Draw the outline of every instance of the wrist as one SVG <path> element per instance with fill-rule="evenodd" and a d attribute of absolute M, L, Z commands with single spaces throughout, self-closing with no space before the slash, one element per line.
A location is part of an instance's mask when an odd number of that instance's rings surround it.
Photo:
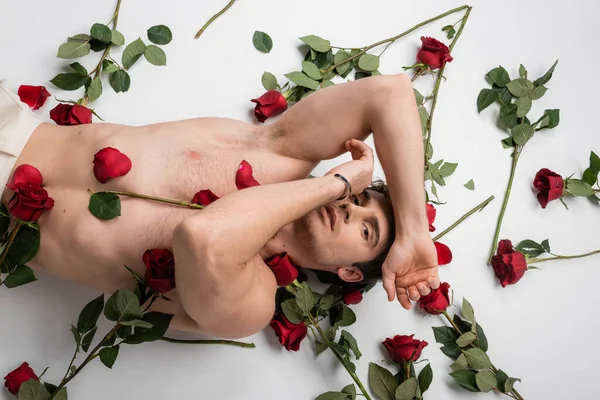
<path fill-rule="evenodd" d="M 328 193 L 331 194 L 330 198 L 331 202 L 340 200 L 347 197 L 344 196 L 351 194 L 348 192 L 349 182 L 347 185 L 343 180 L 338 178 L 333 175 L 328 175 L 321 177 L 327 184 Z"/>

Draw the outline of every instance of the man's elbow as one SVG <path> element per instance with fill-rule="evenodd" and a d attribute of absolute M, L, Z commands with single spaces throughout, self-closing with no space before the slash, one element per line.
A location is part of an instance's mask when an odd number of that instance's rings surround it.
<path fill-rule="evenodd" d="M 255 310 L 242 313 L 236 313 L 229 316 L 223 316 L 214 318 L 212 322 L 204 325 L 203 329 L 205 334 L 215 337 L 232 340 L 245 338 L 251 336 L 260 332 L 269 325 L 273 317 L 275 309 L 273 304 L 273 307 L 266 307 L 262 310 Z"/>

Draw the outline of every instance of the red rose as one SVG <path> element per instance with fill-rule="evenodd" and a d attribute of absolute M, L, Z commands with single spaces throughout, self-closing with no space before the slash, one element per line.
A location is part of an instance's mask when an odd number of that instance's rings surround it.
<path fill-rule="evenodd" d="M 9 210 L 12 215 L 22 221 L 37 221 L 44 211 L 52 209 L 55 201 L 50 197 L 45 189 L 31 183 L 19 182 L 15 184 L 7 185 L 7 187 L 15 192 L 11 198 L 8 205 Z"/>
<path fill-rule="evenodd" d="M 447 282 L 442 282 L 439 288 L 432 290 L 430 294 L 426 296 L 421 297 L 419 301 L 419 305 L 421 309 L 425 310 L 428 314 L 440 314 L 441 312 L 446 310 L 450 303 L 450 299 L 448 294 L 450 286 Z"/>
<path fill-rule="evenodd" d="M 255 180 L 253 176 L 253 170 L 251 165 L 247 161 L 243 160 L 238 167 L 235 180 L 236 186 L 239 191 L 248 187 L 257 186 L 261 184 Z"/>
<path fill-rule="evenodd" d="M 298 351 L 302 340 L 307 336 L 307 326 L 303 321 L 298 324 L 292 324 L 284 315 L 278 314 L 273 317 L 273 318 L 270 324 L 279 340 L 280 344 L 284 346 L 289 351 Z"/>
<path fill-rule="evenodd" d="M 496 255 L 492 257 L 492 265 L 495 274 L 503 287 L 516 283 L 523 277 L 527 269 L 527 264 L 524 254 L 514 250 L 510 240 L 501 240 L 499 243 Z"/>
<path fill-rule="evenodd" d="M 50 111 L 50 117 L 56 124 L 61 125 L 71 126 L 73 125 L 88 124 L 92 122 L 92 114 L 91 110 L 84 106 L 77 104 L 66 104 L 60 103 L 55 108 Z"/>
<path fill-rule="evenodd" d="M 204 206 L 206 206 L 219 199 L 220 198 L 211 191 L 212 190 L 207 189 L 199 191 L 195 194 L 192 200 L 193 205 L 194 204 L 198 204 Z"/>
<path fill-rule="evenodd" d="M 146 267 L 145 279 L 148 286 L 155 291 L 159 293 L 166 293 L 175 288 L 174 258 L 172 252 L 167 249 L 148 249 L 143 255 L 143 261 Z"/>
<path fill-rule="evenodd" d="M 94 156 L 93 162 L 94 166 L 93 171 L 96 178 L 100 183 L 106 183 L 110 178 L 114 178 L 126 175 L 132 167 L 132 162 L 127 156 L 118 150 L 111 147 L 107 147 L 97 152 Z"/>
<path fill-rule="evenodd" d="M 388 338 L 382 343 L 387 350 L 392 360 L 396 363 L 401 364 L 417 361 L 421 355 L 422 349 L 429 344 L 425 341 L 421 341 L 413 338 L 414 334 L 409 336 L 405 335 L 397 335 L 392 338 Z"/>
<path fill-rule="evenodd" d="M 282 253 L 274 256 L 267 260 L 265 262 L 271 270 L 275 276 L 278 286 L 285 286 L 289 285 L 297 279 L 299 274 L 298 267 L 294 265 L 290 258 L 286 253 Z"/>
<path fill-rule="evenodd" d="M 541 168 L 536 175 L 533 184 L 538 191 L 537 198 L 542 208 L 545 209 L 549 201 L 555 200 L 561 198 L 563 194 L 564 182 L 562 177 L 554 172 L 546 168 Z"/>
<path fill-rule="evenodd" d="M 444 265 L 449 264 L 452 260 L 453 256 L 451 251 L 448 246 L 442 243 L 438 242 L 434 242 L 434 243 L 436 249 L 438 261 L 438 265 Z"/>
<path fill-rule="evenodd" d="M 359 289 L 353 289 L 343 294 L 343 300 L 346 305 L 358 304 L 359 303 L 363 300 L 363 296 Z"/>
<path fill-rule="evenodd" d="M 451 62 L 453 59 L 447 46 L 443 43 L 433 38 L 427 37 L 421 37 L 422 45 L 416 56 L 417 62 L 428 65 L 431 70 L 435 70 L 444 66 L 446 62 Z"/>
<path fill-rule="evenodd" d="M 427 203 L 426 206 L 426 211 L 429 224 L 429 231 L 431 232 L 435 231 L 435 227 L 433 225 L 436 215 L 436 211 L 435 207 L 431 204 Z"/>
<path fill-rule="evenodd" d="M 9 373 L 5 378 L 5 386 L 11 394 L 16 396 L 22 384 L 32 379 L 39 381 L 39 378 L 29 366 L 28 362 L 24 362 L 21 366 Z"/>
<path fill-rule="evenodd" d="M 21 101 L 25 103 L 34 110 L 37 110 L 42 107 L 45 103 L 48 97 L 52 96 L 51 95 L 44 86 L 39 86 L 21 85 L 18 90 L 18 95 Z"/>
<path fill-rule="evenodd" d="M 251 99 L 252 102 L 256 103 L 255 110 L 255 115 L 259 122 L 264 122 L 268 118 L 280 114 L 286 110 L 288 106 L 286 98 L 279 92 L 275 90 L 270 90 L 256 99 Z"/>
<path fill-rule="evenodd" d="M 38 169 L 30 165 L 26 164 L 23 164 L 18 166 L 15 170 L 9 183 L 7 186 L 15 185 L 19 183 L 30 183 L 36 186 L 41 186 L 43 181 L 42 175 Z"/>

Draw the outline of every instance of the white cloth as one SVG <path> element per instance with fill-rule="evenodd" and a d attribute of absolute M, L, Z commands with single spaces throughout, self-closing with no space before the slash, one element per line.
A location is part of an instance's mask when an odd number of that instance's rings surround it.
<path fill-rule="evenodd" d="M 23 149 L 34 131 L 43 121 L 29 109 L 28 105 L 20 101 L 19 97 L 5 85 L 5 80 L 0 80 L 0 193 L 4 192 L 6 183 L 10 177 L 11 171 Z"/>

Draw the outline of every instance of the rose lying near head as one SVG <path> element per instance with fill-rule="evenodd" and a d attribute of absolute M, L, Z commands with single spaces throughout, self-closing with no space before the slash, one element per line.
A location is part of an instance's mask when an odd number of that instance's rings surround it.
<path fill-rule="evenodd" d="M 279 340 L 280 344 L 285 347 L 289 351 L 298 351 L 302 340 L 306 337 L 308 330 L 306 325 L 303 321 L 298 324 L 292 324 L 283 314 L 276 314 L 273 318 L 270 324 Z"/>

